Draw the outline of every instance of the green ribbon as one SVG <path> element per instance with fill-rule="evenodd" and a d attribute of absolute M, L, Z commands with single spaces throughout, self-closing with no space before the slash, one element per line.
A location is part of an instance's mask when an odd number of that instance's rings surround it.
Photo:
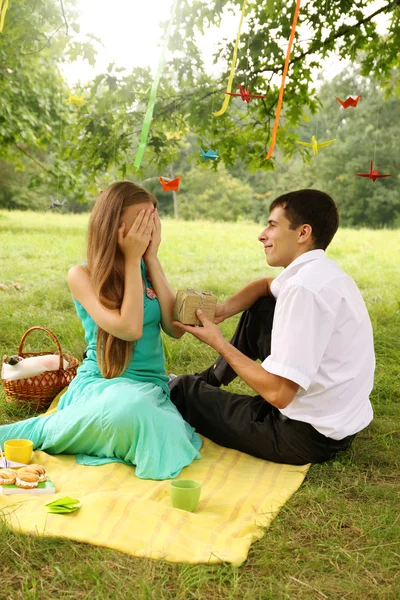
<path fill-rule="evenodd" d="M 170 20 L 168 26 L 160 59 L 158 67 L 152 86 L 150 93 L 149 100 L 142 128 L 139 144 L 134 163 L 134 167 L 139 168 L 143 157 L 146 146 L 156 99 L 157 91 L 164 66 L 165 58 L 165 53 L 166 53 L 177 6 L 179 0 L 174 0 L 171 10 Z"/>

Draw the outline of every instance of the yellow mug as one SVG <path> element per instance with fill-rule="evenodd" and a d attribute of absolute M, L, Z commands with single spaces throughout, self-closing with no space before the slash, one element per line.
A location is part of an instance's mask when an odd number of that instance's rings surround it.
<path fill-rule="evenodd" d="M 4 452 L 5 456 L 8 461 L 13 461 L 25 464 L 29 463 L 31 459 L 33 450 L 33 441 L 26 439 L 14 439 L 4 442 Z"/>

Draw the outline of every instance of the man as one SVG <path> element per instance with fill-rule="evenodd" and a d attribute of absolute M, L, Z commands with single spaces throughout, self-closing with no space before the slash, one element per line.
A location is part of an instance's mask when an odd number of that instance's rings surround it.
<path fill-rule="evenodd" d="M 372 327 L 364 301 L 354 281 L 334 262 L 326 257 L 324 252 L 338 229 L 338 211 L 331 196 L 319 191 L 306 189 L 282 195 L 271 203 L 268 224 L 258 238 L 263 245 L 269 266 L 281 266 L 285 269 L 274 279 L 262 279 L 251 283 L 217 306 L 215 324 L 198 311 L 203 328 L 176 324 L 216 350 L 220 356 L 214 365 L 200 374 L 179 376 L 170 381 L 171 398 L 185 419 L 202 434 L 219 444 L 279 463 L 300 464 L 324 462 L 350 446 L 356 434 L 369 424 L 373 416 L 369 395 L 372 389 L 375 364 Z M 231 343 L 225 340 L 216 324 L 244 310 Z M 255 396 L 235 394 L 218 388 L 229 383 L 238 375 L 256 392 Z"/>

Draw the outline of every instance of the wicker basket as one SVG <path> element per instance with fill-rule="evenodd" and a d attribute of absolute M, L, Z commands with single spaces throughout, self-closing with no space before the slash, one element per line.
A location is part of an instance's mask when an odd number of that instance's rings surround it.
<path fill-rule="evenodd" d="M 56 336 L 49 330 L 39 326 L 35 326 L 27 330 L 20 341 L 17 354 L 23 358 L 53 354 L 50 352 L 23 352 L 23 345 L 28 335 L 35 330 L 42 330 L 51 337 L 57 348 L 60 361 L 59 369 L 42 373 L 28 378 L 11 381 L 2 380 L 6 394 L 6 401 L 11 404 L 25 405 L 27 402 L 33 410 L 47 409 L 52 401 L 62 389 L 68 385 L 76 375 L 78 364 L 78 360 L 68 354 L 62 352 L 60 344 Z M 63 357 L 69 363 L 66 369 L 63 368 Z M 7 357 L 3 356 L 3 363 Z"/>

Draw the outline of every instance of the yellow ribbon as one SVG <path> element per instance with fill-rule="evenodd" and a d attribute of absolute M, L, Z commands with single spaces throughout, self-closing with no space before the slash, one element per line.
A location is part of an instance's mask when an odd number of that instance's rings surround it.
<path fill-rule="evenodd" d="M 241 12 L 241 16 L 234 49 L 232 61 L 230 74 L 228 82 L 227 90 L 228 94 L 226 95 L 222 106 L 220 110 L 212 114 L 215 116 L 220 116 L 224 114 L 227 109 L 231 96 L 227 95 L 231 92 L 237 56 L 238 47 L 240 36 L 241 29 L 244 18 L 247 0 L 243 0 L 243 3 Z"/>
<path fill-rule="evenodd" d="M 3 6 L 3 0 L 0 0 L 0 34 L 3 30 L 4 22 L 6 14 L 8 7 L 8 0 L 5 0 Z"/>

